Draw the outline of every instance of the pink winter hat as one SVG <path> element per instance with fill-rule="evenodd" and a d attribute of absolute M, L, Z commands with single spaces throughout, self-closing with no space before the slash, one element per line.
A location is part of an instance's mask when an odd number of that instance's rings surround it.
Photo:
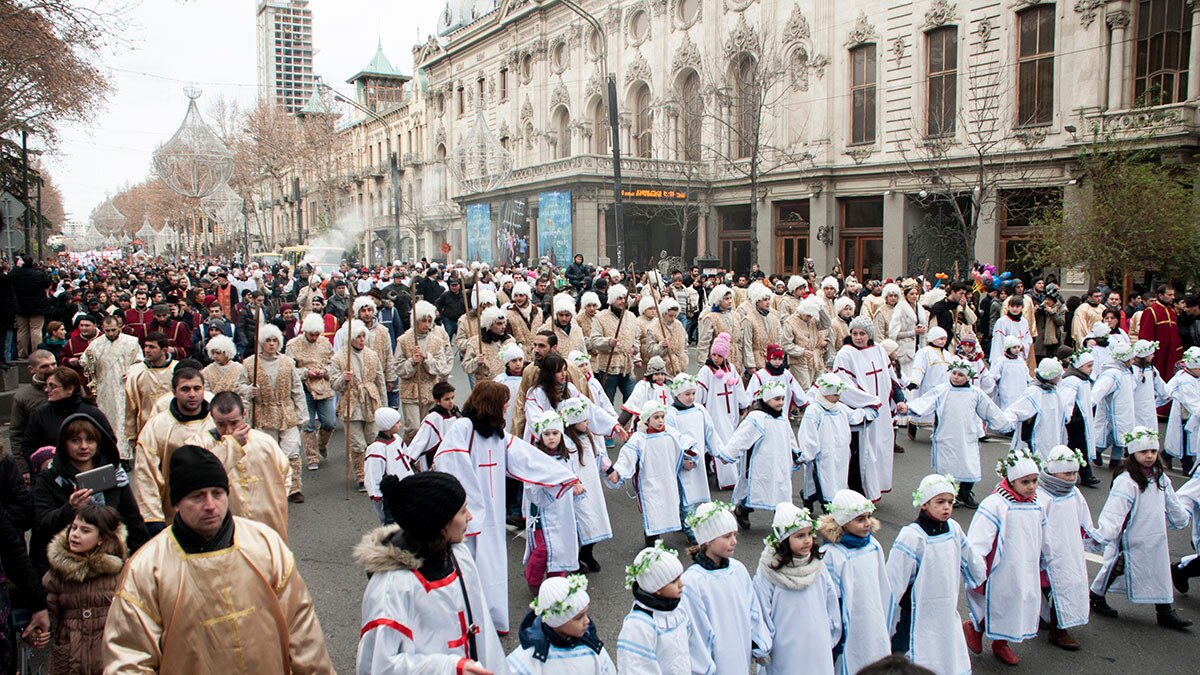
<path fill-rule="evenodd" d="M 727 358 L 730 350 L 730 337 L 728 333 L 722 332 L 714 339 L 710 350 L 712 354 Z"/>

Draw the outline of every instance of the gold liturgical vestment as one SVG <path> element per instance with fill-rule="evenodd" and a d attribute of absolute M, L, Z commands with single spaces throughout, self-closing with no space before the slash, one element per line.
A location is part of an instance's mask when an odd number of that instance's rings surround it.
<path fill-rule="evenodd" d="M 106 675 L 135 673 L 288 675 L 334 673 L 310 594 L 296 568 L 293 554 L 273 529 L 235 516 L 233 546 L 222 550 L 195 554 L 184 553 L 170 527 L 145 545 L 129 561 L 121 577 L 105 625 L 103 654 Z"/>
<path fill-rule="evenodd" d="M 275 530 L 286 543 L 288 534 L 288 518 L 287 499 L 291 477 L 291 468 L 288 459 L 276 441 L 263 432 L 251 428 L 246 446 L 242 446 L 231 436 L 215 437 L 216 429 L 211 429 L 195 435 L 186 442 L 210 450 L 223 463 L 229 478 L 229 509 L 234 515 L 259 522 Z"/>
<path fill-rule="evenodd" d="M 144 521 L 169 523 L 173 520 L 174 510 L 168 495 L 170 455 L 193 436 L 213 426 L 210 415 L 197 419 L 180 419 L 170 408 L 169 402 L 175 400 L 171 395 L 168 399 L 167 409 L 150 418 L 138 436 L 135 448 L 134 468 L 132 481 L 135 499 Z"/>

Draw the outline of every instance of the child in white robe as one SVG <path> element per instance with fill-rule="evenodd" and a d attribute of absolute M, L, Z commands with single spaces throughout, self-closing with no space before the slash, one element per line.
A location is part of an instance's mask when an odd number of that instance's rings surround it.
<path fill-rule="evenodd" d="M 1059 385 L 1058 389 L 1066 423 L 1066 433 L 1065 446 L 1080 451 L 1086 459 L 1090 459 L 1095 447 L 1095 424 L 1091 377 L 1095 363 L 1091 350 L 1084 348 L 1062 358 L 1069 365 Z M 1094 487 L 1100 484 L 1100 480 L 1092 473 L 1091 462 L 1085 462 L 1080 469 L 1080 484 L 1086 487 Z"/>
<path fill-rule="evenodd" d="M 1137 427 L 1122 440 L 1130 455 L 1123 461 L 1098 520 L 1097 539 L 1105 545 L 1104 561 L 1091 586 L 1091 611 L 1113 619 L 1118 612 L 1108 605 L 1105 596 L 1110 591 L 1123 592 L 1129 602 L 1137 604 L 1155 604 L 1158 625 L 1176 629 L 1188 628 L 1193 622 L 1180 617 L 1173 607 L 1171 564 L 1167 528 L 1181 529 L 1187 526 L 1190 515 L 1177 496 L 1159 458 L 1159 434 L 1144 427 Z"/>
<path fill-rule="evenodd" d="M 702 366 L 697 374 L 697 403 L 708 411 L 718 438 L 723 444 L 733 434 L 741 420 L 741 412 L 754 402 L 745 391 L 740 375 L 733 370 L 728 360 L 730 341 L 728 334 L 722 332 L 713 340 L 708 361 Z M 713 465 L 717 487 L 721 489 L 732 489 L 736 483 L 738 466 L 718 461 L 714 458 Z"/>
<path fill-rule="evenodd" d="M 1193 551 L 1200 552 L 1200 473 L 1194 466 L 1190 480 L 1177 491 L 1177 496 L 1188 512 L 1192 521 L 1191 540 Z M 1171 566 L 1172 581 L 1177 591 L 1181 593 L 1188 593 L 1191 579 L 1200 576 L 1200 554 L 1194 553 L 1183 557 L 1179 562 Z M 1199 347 L 1191 347 L 1188 351 L 1195 350 L 1200 351 Z M 1179 378 L 1181 374 L 1177 374 L 1173 380 Z M 1187 357 L 1187 352 L 1185 352 L 1185 364 Z"/>
<path fill-rule="evenodd" d="M 642 549 L 636 556 L 632 565 L 626 567 L 625 587 L 632 591 L 634 602 L 631 610 L 624 619 L 616 647 L 618 672 L 657 675 L 716 675 L 716 669 L 697 631 L 693 629 L 689 613 L 681 607 L 683 566 L 678 559 L 676 551 L 665 548 L 659 540 L 654 546 Z"/>
<path fill-rule="evenodd" d="M 759 390 L 765 382 L 773 381 L 782 383 L 786 389 L 784 416 L 790 419 L 793 411 L 802 410 L 809 404 L 806 393 L 800 386 L 785 363 L 785 356 L 783 348 L 777 344 L 769 344 L 766 350 L 766 365 L 751 376 L 747 384 L 747 392 L 751 399 L 757 399 Z"/>
<path fill-rule="evenodd" d="M 749 674 L 751 659 L 765 655 L 760 646 L 752 654 L 753 645 L 762 645 L 764 641 L 760 634 L 763 627 L 760 607 L 749 574 L 744 565 L 733 557 L 737 544 L 737 525 L 730 504 L 720 502 L 708 502 L 699 506 L 688 519 L 688 524 L 695 533 L 698 544 L 689 550 L 694 562 L 683 574 L 683 607 L 690 616 L 693 629 L 705 645 L 718 673 L 734 675 Z"/>
<path fill-rule="evenodd" d="M 548 579 L 543 583 L 536 599 L 530 604 L 531 610 L 522 621 L 518 634 L 521 645 L 508 655 L 507 664 L 510 672 L 523 675 L 615 675 L 617 671 L 598 636 L 589 616 L 590 597 L 587 592 L 588 582 L 583 575 L 573 575 L 568 577 Z"/>
<path fill-rule="evenodd" d="M 505 420 L 506 428 L 511 428 L 512 421 L 517 404 L 524 405 L 524 401 L 518 402 L 517 394 L 522 380 L 524 367 L 524 351 L 518 343 L 512 342 L 500 349 L 500 358 L 504 364 L 504 371 L 492 378 L 497 382 L 506 386 L 509 390 L 509 398 Z"/>
<path fill-rule="evenodd" d="M 668 409 L 667 424 L 695 441 L 694 449 L 687 456 L 697 465 L 693 470 L 684 472 L 681 478 L 681 490 L 680 513 L 684 523 L 684 531 L 690 542 L 694 544 L 693 532 L 686 524 L 686 519 L 694 510 L 695 506 L 711 500 L 705 459 L 718 450 L 719 444 L 713 424 L 706 409 L 695 404 L 698 387 L 695 377 L 680 372 L 668 383 L 675 399 L 674 404 Z"/>
<path fill-rule="evenodd" d="M 414 472 L 406 452 L 400 428 L 402 427 L 402 417 L 396 409 L 387 407 L 378 409 L 375 413 L 375 423 L 378 433 L 377 438 L 366 448 L 364 460 L 364 483 L 375 513 L 381 524 L 387 525 L 391 524 L 391 518 L 379 487 L 384 475 L 394 475 L 399 479 L 403 479 Z"/>
<path fill-rule="evenodd" d="M 419 466 L 421 470 L 428 470 L 432 463 L 433 458 L 449 425 L 461 415 L 455 403 L 456 389 L 448 382 L 438 382 L 433 385 L 432 392 L 434 404 L 423 420 L 421 425 L 406 449 L 408 457 L 415 467 Z"/>
<path fill-rule="evenodd" d="M 1022 345 L 1019 338 L 1012 335 L 1003 337 L 1004 349 L 999 351 L 999 358 L 992 361 L 991 366 L 996 385 L 993 394 L 996 404 L 1002 409 L 1006 409 L 1022 396 L 1030 383 L 1030 377 L 1027 363 L 1022 354 Z"/>
<path fill-rule="evenodd" d="M 1049 357 L 1038 362 L 1033 383 L 1028 386 L 1024 395 L 1004 410 L 1018 425 L 1013 434 L 1011 448 L 1029 447 L 1044 461 L 1053 447 L 1064 444 L 1066 437 L 1066 417 L 1057 388 L 1064 372 L 1062 364 L 1057 358 Z"/>
<path fill-rule="evenodd" d="M 957 356 L 949 360 L 948 371 L 950 380 L 918 398 L 908 402 L 910 412 L 935 419 L 931 437 L 931 461 L 935 473 L 953 476 L 959 489 L 956 498 L 959 505 L 973 509 L 978 505 L 973 494 L 973 486 L 981 480 L 979 432 L 983 424 L 997 431 L 1012 429 L 1013 419 L 996 405 L 982 390 L 970 384 L 975 374 L 972 365 Z"/>
<path fill-rule="evenodd" d="M 944 327 L 936 326 L 927 333 L 927 345 L 916 352 L 909 377 L 908 389 L 915 390 L 917 396 L 923 395 L 937 386 L 948 381 L 947 362 L 953 353 L 947 348 L 948 334 Z M 908 434 L 910 438 L 915 438 L 916 422 L 930 423 L 933 419 L 911 416 Z"/>
<path fill-rule="evenodd" d="M 1184 352 L 1182 361 L 1183 369 L 1178 371 L 1168 384 L 1166 390 L 1171 403 L 1165 434 L 1163 447 L 1166 454 L 1171 457 L 1181 458 L 1181 469 L 1187 474 L 1191 474 L 1196 464 L 1197 453 L 1200 452 L 1200 347 L 1192 346 Z"/>
<path fill-rule="evenodd" d="M 982 350 L 978 348 L 976 336 L 972 333 L 965 333 L 959 337 L 959 341 L 955 348 L 955 355 L 971 364 L 974 371 L 974 375 L 971 380 L 971 384 L 978 387 L 990 396 L 994 395 L 996 384 L 996 378 L 989 365 Z"/>
<path fill-rule="evenodd" d="M 644 378 L 637 383 L 629 399 L 622 403 L 619 419 L 622 425 L 627 425 L 630 419 L 638 415 L 643 406 L 652 401 L 667 406 L 672 402 L 673 398 L 667 386 L 667 374 L 665 361 L 659 355 L 650 358 L 647 364 Z"/>
<path fill-rule="evenodd" d="M 988 565 L 987 581 L 981 586 L 966 589 L 971 619 L 962 624 L 969 650 L 977 654 L 982 653 L 982 637 L 992 640 L 992 652 L 1010 666 L 1020 662 L 1009 643 L 1026 641 L 1037 636 L 1041 600 L 1040 585 L 1040 567 L 1045 537 L 1046 513 L 1036 498 L 1037 484 L 1042 462 L 1036 454 L 1025 448 L 1010 451 L 996 466 L 1002 482 L 981 502 L 969 526 L 967 536 L 969 543 Z"/>
<path fill-rule="evenodd" d="M 1158 423 L 1157 408 L 1164 405 L 1169 401 L 1165 384 L 1152 359 L 1159 346 L 1157 341 L 1138 340 L 1133 344 L 1134 358 L 1131 369 L 1134 386 L 1134 408 L 1135 424 L 1149 428 L 1157 428 Z"/>
<path fill-rule="evenodd" d="M 597 407 L 602 409 L 615 419 L 617 415 L 611 401 L 605 394 L 601 383 L 591 369 L 591 360 L 587 353 L 574 350 L 569 353 L 567 358 L 568 362 L 579 369 L 587 382 L 588 388 L 588 398 Z"/>
<path fill-rule="evenodd" d="M 678 507 L 680 500 L 680 476 L 683 472 L 694 470 L 696 465 L 687 456 L 688 451 L 694 452 L 694 440 L 665 425 L 667 407 L 655 401 L 645 405 L 641 411 L 639 425 L 642 429 L 632 434 L 622 447 L 617 462 L 606 471 L 611 486 L 620 487 L 631 476 L 634 481 L 634 489 L 642 517 L 645 538 L 648 547 L 662 533 L 679 531 L 682 527 Z"/>
<path fill-rule="evenodd" d="M 1046 577 L 1043 581 L 1044 607 L 1050 627 L 1048 639 L 1054 645 L 1069 651 L 1079 650 L 1080 646 L 1067 629 L 1088 623 L 1088 575 L 1085 557 L 1084 538 L 1093 539 L 1096 533 L 1089 507 L 1076 485 L 1080 467 L 1087 463 L 1079 451 L 1060 444 L 1051 450 L 1037 487 L 1038 500 L 1046 512 L 1046 542 L 1043 565 Z"/>
<path fill-rule="evenodd" d="M 806 411 L 797 430 L 797 443 L 806 472 L 804 499 L 809 509 L 815 509 L 816 503 L 827 504 L 837 492 L 847 488 L 850 459 L 851 428 L 878 417 L 878 411 L 870 406 L 854 409 L 840 402 L 841 394 L 848 386 L 840 376 L 832 373 L 825 373 L 817 378 L 808 397 L 812 404 Z"/>
<path fill-rule="evenodd" d="M 978 586 L 985 577 L 986 569 L 982 556 L 969 545 L 962 529 L 951 517 L 959 489 L 952 476 L 934 474 L 924 477 L 913 495 L 913 505 L 919 509 L 917 520 L 901 529 L 893 544 L 886 566 L 894 604 L 891 610 L 893 626 L 892 652 L 903 654 L 914 663 L 938 673 L 968 673 L 972 668 L 958 610 L 960 579 L 969 587 Z"/>
<path fill-rule="evenodd" d="M 759 403 L 745 418 L 717 455 L 726 463 L 738 463 L 739 473 L 733 496 L 737 523 L 744 531 L 750 528 L 749 515 L 756 509 L 773 510 L 774 506 L 783 501 L 790 501 L 793 493 L 791 474 L 799 465 L 800 451 L 789 421 L 783 412 L 788 394 L 787 388 L 781 381 L 767 381 L 759 389 Z"/>
<path fill-rule="evenodd" d="M 1119 341 L 1111 350 L 1111 358 L 1101 369 L 1099 353 L 1096 357 L 1098 375 L 1096 375 L 1092 389 L 1092 396 L 1095 407 L 1096 433 L 1094 457 L 1098 466 L 1103 462 L 1102 450 L 1111 446 L 1109 468 L 1116 469 L 1120 464 L 1126 452 L 1122 439 L 1137 426 L 1136 422 L 1132 365 L 1134 355 L 1133 346 Z"/>
<path fill-rule="evenodd" d="M 560 498 L 560 487 L 525 484 L 523 488 L 523 514 L 526 519 L 526 546 L 523 560 L 525 567 L 524 574 L 532 594 L 536 595 L 544 579 L 549 576 L 561 576 L 579 570 L 579 548 L 574 501 L 587 491 L 581 480 L 572 486 L 573 496 Z M 563 462 L 567 450 L 563 442 L 563 418 L 554 411 L 547 411 L 532 425 L 538 437 L 537 448 L 548 455 Z"/>
<path fill-rule="evenodd" d="M 1026 375 L 1028 375 L 1028 358 L 1033 346 L 1033 339 L 1028 321 L 1023 316 L 1025 299 L 1023 295 L 1012 295 L 1005 302 L 1003 315 L 997 319 L 993 327 L 991 345 L 990 361 L 993 368 L 999 368 L 999 364 L 1006 359 L 1006 352 L 1010 351 L 1011 341 L 1007 338 L 1015 338 L 1018 346 L 1017 357 L 1025 366 Z"/>
<path fill-rule="evenodd" d="M 759 602 L 763 625 L 759 646 L 767 655 L 759 660 L 761 675 L 782 675 L 795 672 L 797 663 L 804 663 L 804 672 L 813 675 L 834 675 L 833 646 L 840 640 L 842 627 L 838 601 L 831 579 L 815 543 L 816 523 L 807 509 L 798 508 L 789 501 L 776 505 L 771 533 L 764 541 L 764 547 L 752 583 Z"/>
<path fill-rule="evenodd" d="M 612 464 L 608 457 L 604 441 L 596 434 L 591 431 L 591 419 L 598 409 L 586 397 L 575 397 L 562 402 L 560 409 L 564 424 L 564 442 L 569 453 L 568 464 L 580 479 L 586 491 L 576 499 L 575 508 L 577 531 L 580 544 L 579 562 L 591 572 L 600 572 L 601 566 L 594 556 L 594 547 L 599 542 L 611 539 L 613 535 L 602 485 L 604 473 Z"/>
<path fill-rule="evenodd" d="M 841 639 L 834 647 L 835 670 L 841 675 L 852 675 L 867 665 L 891 653 L 890 632 L 893 601 L 882 548 L 872 535 L 881 525 L 872 515 L 876 506 L 863 495 L 852 490 L 841 490 L 833 497 L 828 513 L 819 519 L 818 531 L 827 542 L 820 548 L 838 600 L 842 629 Z"/>

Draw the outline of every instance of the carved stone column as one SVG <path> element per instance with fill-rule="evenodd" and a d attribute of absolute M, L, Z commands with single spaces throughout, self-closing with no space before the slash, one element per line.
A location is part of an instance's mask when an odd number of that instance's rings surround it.
<path fill-rule="evenodd" d="M 1121 9 L 1109 13 L 1106 18 L 1107 24 L 1111 30 L 1109 56 L 1109 73 L 1107 102 L 1109 110 L 1119 110 L 1129 107 L 1126 94 L 1132 89 L 1128 86 L 1129 76 L 1126 57 L 1127 49 L 1126 38 L 1131 20 L 1131 13 L 1127 10 Z"/>
<path fill-rule="evenodd" d="M 1200 0 L 1193 0 L 1191 4 L 1192 18 L 1191 16 L 1192 34 L 1189 56 L 1189 75 L 1187 96 L 1189 101 L 1200 98 Z"/>
<path fill-rule="evenodd" d="M 597 233 L 597 240 L 598 252 L 596 260 L 599 265 L 601 258 L 607 258 L 607 219 L 608 205 L 600 205 L 598 208 Z"/>

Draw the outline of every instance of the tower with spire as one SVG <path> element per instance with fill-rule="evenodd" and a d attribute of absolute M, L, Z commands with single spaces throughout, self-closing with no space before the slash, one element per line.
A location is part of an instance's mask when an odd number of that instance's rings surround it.
<path fill-rule="evenodd" d="M 404 86 L 412 77 L 403 74 L 393 66 L 384 53 L 380 39 L 377 43 L 377 49 L 370 61 L 362 70 L 346 81 L 355 86 L 357 103 L 373 111 L 379 112 L 395 106 L 402 102 L 404 95 Z"/>

